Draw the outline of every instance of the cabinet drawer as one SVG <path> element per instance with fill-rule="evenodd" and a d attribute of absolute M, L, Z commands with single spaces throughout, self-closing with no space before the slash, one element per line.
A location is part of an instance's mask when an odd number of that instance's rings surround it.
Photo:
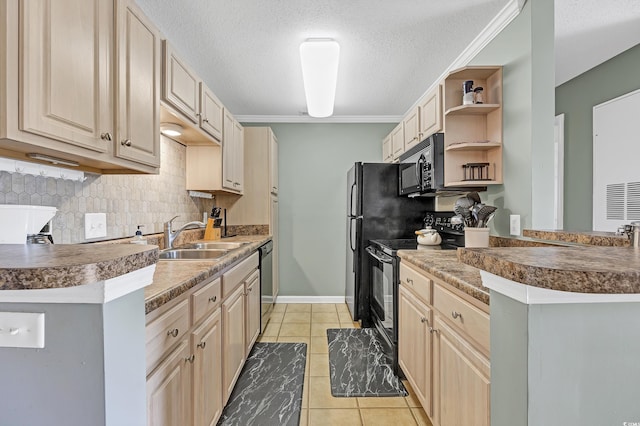
<path fill-rule="evenodd" d="M 441 313 L 443 317 L 456 326 L 464 332 L 488 351 L 490 347 L 490 322 L 489 315 L 473 305 L 457 296 L 436 283 L 434 286 L 434 298 L 433 305 L 435 309 Z"/>
<path fill-rule="evenodd" d="M 399 274 L 400 282 L 419 296 L 422 300 L 428 304 L 431 304 L 432 286 L 432 282 L 433 281 L 401 262 Z"/>
<path fill-rule="evenodd" d="M 223 297 L 227 297 L 240 283 L 244 281 L 247 276 L 256 269 L 258 268 L 259 262 L 259 256 L 257 252 L 248 258 L 222 275 Z"/>
<path fill-rule="evenodd" d="M 151 322 L 146 327 L 146 353 L 147 373 L 152 370 L 157 362 L 162 356 L 166 352 L 175 344 L 180 341 L 189 329 L 189 301 L 185 299 L 169 310 Z"/>
<path fill-rule="evenodd" d="M 221 303 L 221 279 L 217 278 L 211 282 L 207 283 L 203 287 L 192 294 L 191 297 L 192 323 L 196 324 L 206 316 L 214 311 L 217 306 Z"/>

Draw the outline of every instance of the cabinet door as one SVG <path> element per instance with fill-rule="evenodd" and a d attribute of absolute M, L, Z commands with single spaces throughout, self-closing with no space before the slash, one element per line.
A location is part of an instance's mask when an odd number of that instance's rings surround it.
<path fill-rule="evenodd" d="M 223 340 L 223 404 L 226 404 L 244 363 L 245 357 L 245 305 L 244 294 L 245 290 L 244 285 L 240 285 L 223 303 L 222 308 Z"/>
<path fill-rule="evenodd" d="M 227 189 L 234 190 L 235 162 L 235 147 L 234 131 L 235 127 L 234 122 L 235 120 L 229 111 L 225 110 L 224 112 L 223 135 L 223 139 L 222 148 L 223 152 L 222 165 L 222 186 Z"/>
<path fill-rule="evenodd" d="M 162 93 L 163 99 L 180 112 L 193 123 L 199 124 L 200 111 L 199 98 L 200 83 L 197 75 L 191 70 L 189 66 L 178 57 L 175 51 L 169 43 L 165 41 L 163 43 L 163 67 L 164 71 L 162 89 Z"/>
<path fill-rule="evenodd" d="M 259 335 L 260 331 L 261 309 L 260 280 L 260 276 L 257 270 L 249 279 L 246 284 L 246 324 L 247 328 L 246 333 L 246 354 L 248 355 Z"/>
<path fill-rule="evenodd" d="M 416 145 L 420 141 L 419 128 L 419 108 L 417 107 L 407 115 L 403 121 L 404 133 L 404 152 Z"/>
<path fill-rule="evenodd" d="M 269 136 L 269 163 L 270 185 L 270 190 L 272 194 L 277 195 L 278 193 L 278 147 L 277 140 L 272 132 L 269 128 L 268 132 Z"/>
<path fill-rule="evenodd" d="M 387 163 L 391 163 L 393 160 L 392 146 L 391 135 L 388 135 L 383 141 L 382 146 L 383 162 Z"/>
<path fill-rule="evenodd" d="M 147 379 L 147 425 L 152 426 L 164 426 L 187 425 L 191 424 L 191 393 L 190 395 L 192 364 L 188 361 L 190 354 L 188 340 L 184 339 L 177 348 L 168 355 Z"/>
<path fill-rule="evenodd" d="M 403 124 L 401 121 L 391 133 L 392 143 L 393 161 L 397 160 L 400 155 L 404 152 L 404 141 Z"/>
<path fill-rule="evenodd" d="M 221 309 L 219 308 L 213 313 L 202 324 L 192 332 L 192 352 L 194 356 L 193 392 L 194 414 L 194 425 L 203 426 L 215 426 L 222 412 L 222 340 Z"/>
<path fill-rule="evenodd" d="M 156 29 L 131 0 L 117 0 L 117 26 L 117 90 L 118 96 L 116 104 L 118 121 L 118 136 L 115 142 L 115 155 L 120 158 L 156 167 L 160 166 L 159 111 L 160 89 L 160 38 Z"/>
<path fill-rule="evenodd" d="M 441 96 L 442 90 L 442 86 L 438 85 L 434 90 L 425 95 L 419 105 L 420 113 L 420 138 L 423 139 L 434 133 L 442 131 L 442 101 Z"/>
<path fill-rule="evenodd" d="M 112 62 L 112 23 L 113 9 L 111 3 L 98 0 L 77 1 L 69 0 L 20 1 L 20 17 L 21 97 L 20 101 L 21 113 L 20 128 L 25 131 L 99 152 L 108 152 L 113 132 L 113 116 L 110 77 Z"/>
<path fill-rule="evenodd" d="M 234 189 L 241 193 L 244 189 L 244 128 L 239 122 L 234 119 L 234 135 L 233 133 L 234 141 Z"/>
<path fill-rule="evenodd" d="M 478 426 L 488 426 L 490 422 L 490 367 L 489 360 L 479 352 L 460 334 L 446 324 L 436 313 L 435 320 L 434 359 L 434 386 L 435 422 L 441 426 L 471 425 Z"/>
<path fill-rule="evenodd" d="M 272 234 L 273 246 L 273 300 L 275 304 L 279 289 L 279 224 L 278 226 L 279 217 L 278 198 L 272 194 L 270 206 L 270 233 Z"/>
<path fill-rule="evenodd" d="M 222 141 L 223 117 L 223 105 L 215 95 L 202 83 L 200 83 L 200 127 L 209 134 L 219 141 Z"/>
<path fill-rule="evenodd" d="M 413 388 L 426 413 L 432 417 L 432 377 L 431 373 L 432 361 L 432 341 L 429 326 L 432 316 L 432 310 L 422 303 L 409 291 L 402 285 L 400 285 L 399 297 L 398 346 L 399 364 Z"/>

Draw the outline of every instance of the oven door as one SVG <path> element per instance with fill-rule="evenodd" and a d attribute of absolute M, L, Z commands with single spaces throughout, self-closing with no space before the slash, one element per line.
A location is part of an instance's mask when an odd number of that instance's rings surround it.
<path fill-rule="evenodd" d="M 422 188 L 421 182 L 422 180 L 420 173 L 420 166 L 419 162 L 413 162 L 409 163 L 401 163 L 399 166 L 399 195 L 406 195 L 421 192 Z"/>
<path fill-rule="evenodd" d="M 371 259 L 370 263 L 371 267 L 370 277 L 371 283 L 371 310 L 374 317 L 374 322 L 378 322 L 392 342 L 397 342 L 397 332 L 395 322 L 395 305 L 394 300 L 397 295 L 394 287 L 394 279 L 395 259 L 372 246 L 368 246 L 366 250 Z"/>

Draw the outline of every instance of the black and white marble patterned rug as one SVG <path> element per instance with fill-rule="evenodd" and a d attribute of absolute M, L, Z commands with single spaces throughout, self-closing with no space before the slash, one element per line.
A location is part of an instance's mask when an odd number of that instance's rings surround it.
<path fill-rule="evenodd" d="M 256 343 L 245 364 L 227 404 L 224 409 L 218 424 L 227 426 L 234 425 L 287 425 L 298 426 L 300 421 L 307 345 L 303 343 Z"/>
<path fill-rule="evenodd" d="M 334 397 L 384 397 L 407 396 L 407 392 L 399 378 L 394 374 L 390 358 L 382 351 L 382 344 L 374 329 L 367 328 L 363 329 L 328 329 L 327 333 L 329 348 L 329 360 L 331 392 Z"/>

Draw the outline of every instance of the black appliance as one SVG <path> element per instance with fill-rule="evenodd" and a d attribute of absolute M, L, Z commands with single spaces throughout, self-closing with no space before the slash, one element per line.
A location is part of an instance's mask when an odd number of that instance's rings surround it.
<path fill-rule="evenodd" d="M 270 317 L 274 302 L 273 291 L 273 242 L 270 241 L 259 247 L 260 259 L 259 257 L 261 304 L 261 333 L 264 332 Z"/>
<path fill-rule="evenodd" d="M 345 298 L 353 319 L 361 322 L 364 327 L 371 326 L 370 307 L 370 288 L 369 284 L 370 262 L 365 250 L 371 239 L 395 239 L 412 237 L 415 230 L 422 228 L 425 212 L 433 209 L 433 198 L 414 199 L 398 196 L 398 164 L 378 163 L 364 163 L 358 162 L 347 173 L 347 220 L 346 281 Z"/>
<path fill-rule="evenodd" d="M 423 250 L 427 251 L 444 250 L 453 250 L 464 246 L 464 238 L 463 225 L 451 225 L 450 220 L 454 213 L 448 212 L 428 212 L 425 217 L 424 224 L 438 230 L 442 238 L 442 244 L 435 246 L 418 246 L 416 238 L 371 240 L 366 250 L 370 258 L 371 296 L 371 315 L 373 323 L 384 343 L 384 351 L 392 361 L 394 372 L 398 375 L 398 314 L 399 270 L 400 260 L 397 255 L 397 250 Z"/>
<path fill-rule="evenodd" d="M 399 182 L 398 191 L 399 195 L 406 195 L 413 196 L 429 194 L 435 195 L 436 191 L 444 189 L 444 133 L 435 133 L 424 140 L 400 156 L 399 177 Z"/>

